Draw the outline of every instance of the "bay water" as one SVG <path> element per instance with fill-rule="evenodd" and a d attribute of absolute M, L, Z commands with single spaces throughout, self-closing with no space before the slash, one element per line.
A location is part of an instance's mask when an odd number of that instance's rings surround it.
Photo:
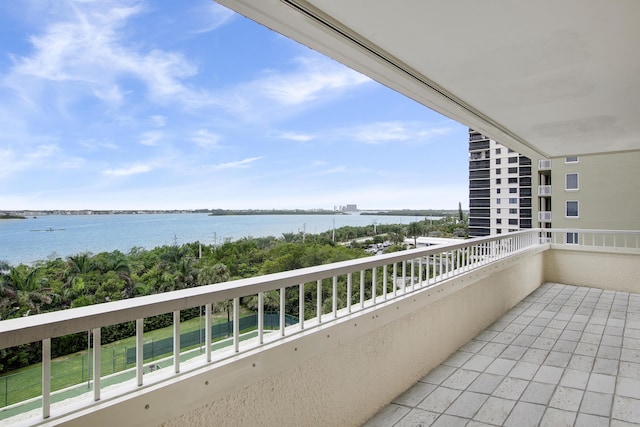
<path fill-rule="evenodd" d="M 107 215 L 51 215 L 11 220 L 0 220 L 0 260 L 8 262 L 12 265 L 30 264 L 36 261 L 68 256 L 86 252 L 94 254 L 117 250 L 126 253 L 135 246 L 150 249 L 163 245 L 182 244 L 198 241 L 204 244 L 222 244 L 227 239 L 234 241 L 244 237 L 263 237 L 270 236 L 281 237 L 283 233 L 293 233 L 304 232 L 314 234 L 345 226 L 363 226 L 375 224 L 405 224 L 424 219 L 424 217 L 369 215 L 245 215 L 211 216 L 207 214 L 111 214 Z"/>

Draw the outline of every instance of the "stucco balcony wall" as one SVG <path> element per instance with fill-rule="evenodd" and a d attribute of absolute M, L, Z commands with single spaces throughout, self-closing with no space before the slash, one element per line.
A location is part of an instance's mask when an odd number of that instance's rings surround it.
<path fill-rule="evenodd" d="M 640 289 L 640 249 L 610 248 L 601 248 L 577 247 L 573 245 L 552 245 L 550 250 L 546 251 L 544 255 L 544 281 L 600 288 L 607 290 L 621 291 L 639 293 Z"/>

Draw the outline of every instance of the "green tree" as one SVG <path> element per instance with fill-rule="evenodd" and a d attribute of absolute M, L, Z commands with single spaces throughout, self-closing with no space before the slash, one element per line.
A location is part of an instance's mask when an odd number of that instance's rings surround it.
<path fill-rule="evenodd" d="M 37 314 L 41 312 L 42 307 L 53 302 L 53 295 L 50 289 L 46 285 L 46 278 L 42 276 L 40 268 L 36 267 L 29 267 L 24 265 L 10 268 L 7 274 L 2 275 L 2 283 L 0 290 L 4 298 L 10 299 L 2 303 L 3 306 L 10 308 L 10 317 L 25 316 L 31 314 Z"/>
<path fill-rule="evenodd" d="M 197 281 L 199 285 L 211 285 L 228 281 L 230 277 L 228 267 L 221 263 L 215 263 L 217 264 L 204 266 L 198 271 Z M 228 324 L 231 319 L 232 300 L 228 300 L 217 303 L 215 308 L 220 311 L 226 311 Z"/>
<path fill-rule="evenodd" d="M 409 236 L 413 237 L 414 241 L 414 247 L 417 247 L 417 237 L 423 233 L 423 227 L 421 223 L 419 222 L 411 222 L 408 226 L 408 232 Z"/>

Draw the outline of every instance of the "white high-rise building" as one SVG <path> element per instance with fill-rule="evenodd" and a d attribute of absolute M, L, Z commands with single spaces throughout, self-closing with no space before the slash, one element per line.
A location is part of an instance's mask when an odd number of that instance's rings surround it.
<path fill-rule="evenodd" d="M 533 220 L 536 216 L 535 209 L 534 196 L 532 190 L 535 176 L 531 160 L 527 157 L 521 155 L 480 133 L 469 129 L 469 236 L 475 237 L 499 234 L 530 228 L 538 222 Z"/>

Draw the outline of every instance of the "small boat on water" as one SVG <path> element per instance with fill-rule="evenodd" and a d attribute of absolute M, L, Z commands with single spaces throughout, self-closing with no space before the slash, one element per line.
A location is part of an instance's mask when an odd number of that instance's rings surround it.
<path fill-rule="evenodd" d="M 55 228 L 49 227 L 45 229 L 39 229 L 31 230 L 29 231 L 38 232 L 48 232 L 59 231 L 66 230 L 63 228 Z"/>

